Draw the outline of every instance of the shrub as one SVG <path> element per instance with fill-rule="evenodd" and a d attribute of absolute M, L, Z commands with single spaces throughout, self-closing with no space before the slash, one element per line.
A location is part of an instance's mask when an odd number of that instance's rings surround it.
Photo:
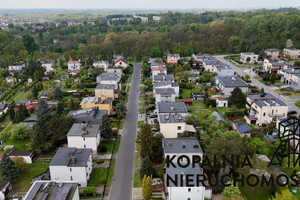
<path fill-rule="evenodd" d="M 98 152 L 100 153 L 104 153 L 108 150 L 107 149 L 106 145 L 102 144 L 100 144 L 98 148 Z"/>
<path fill-rule="evenodd" d="M 83 187 L 83 192 L 85 197 L 90 196 L 94 196 L 95 197 L 97 193 L 97 188 L 95 187 L 85 187 L 84 189 Z"/>

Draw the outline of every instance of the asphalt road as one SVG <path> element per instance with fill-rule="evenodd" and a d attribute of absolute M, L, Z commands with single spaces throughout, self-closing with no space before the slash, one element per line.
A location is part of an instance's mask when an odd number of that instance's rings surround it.
<path fill-rule="evenodd" d="M 109 197 L 110 200 L 131 200 L 132 194 L 133 181 L 134 171 L 135 147 L 136 136 L 137 130 L 137 124 L 138 112 L 139 100 L 141 63 L 134 63 L 134 70 L 132 76 L 131 88 L 130 91 L 127 108 L 127 112 L 123 127 L 121 141 L 119 149 L 115 166 L 113 179 Z"/>
<path fill-rule="evenodd" d="M 291 98 L 287 96 L 279 95 L 277 92 L 273 91 L 274 87 L 275 86 L 268 86 L 262 83 L 258 80 L 253 77 L 256 75 L 254 72 L 251 72 L 250 75 L 251 79 L 251 83 L 259 88 L 264 88 L 264 90 L 266 93 L 270 93 L 284 102 L 288 105 L 290 111 L 291 110 L 296 110 L 298 113 L 299 116 L 300 112 L 300 108 L 299 108 L 295 105 L 295 101 L 300 100 L 300 97 L 297 97 Z M 214 56 L 216 59 L 231 66 L 239 75 L 244 76 L 247 74 L 244 71 L 245 70 L 247 70 L 248 72 L 247 73 L 249 75 L 249 70 L 246 68 L 239 68 L 234 65 L 230 62 L 225 59 L 224 58 L 225 55 L 222 55 L 218 56 Z"/>

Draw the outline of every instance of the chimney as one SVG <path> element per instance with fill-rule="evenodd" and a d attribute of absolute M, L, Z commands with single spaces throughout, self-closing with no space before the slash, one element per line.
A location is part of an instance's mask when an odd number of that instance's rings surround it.
<path fill-rule="evenodd" d="M 182 148 L 185 149 L 186 145 L 185 147 L 185 143 L 183 143 Z"/>
<path fill-rule="evenodd" d="M 71 163 L 74 164 L 76 163 L 76 158 L 77 157 L 73 156 L 71 158 Z"/>
<path fill-rule="evenodd" d="M 171 105 L 170 108 L 172 110 L 174 110 L 175 109 L 173 105 Z"/>
<path fill-rule="evenodd" d="M 169 146 L 172 147 L 172 142 L 170 142 L 166 144 Z"/>

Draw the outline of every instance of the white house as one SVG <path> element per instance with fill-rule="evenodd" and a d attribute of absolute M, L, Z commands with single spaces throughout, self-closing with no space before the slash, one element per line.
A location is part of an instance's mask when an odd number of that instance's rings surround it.
<path fill-rule="evenodd" d="M 159 124 L 160 128 L 160 132 L 163 134 L 164 138 L 177 138 L 178 136 L 178 134 L 183 133 L 186 129 L 186 121 L 185 123 L 186 117 L 181 115 L 182 114 L 171 113 L 167 113 L 169 114 L 159 114 L 158 117 Z"/>
<path fill-rule="evenodd" d="M 198 177 L 202 180 L 204 181 L 203 177 L 199 177 L 199 175 L 203 174 L 203 170 L 201 169 L 199 165 L 192 166 L 192 164 L 189 165 L 185 168 L 180 167 L 176 162 L 175 166 L 171 165 L 167 167 L 166 168 L 166 172 L 164 175 L 164 182 L 166 187 L 165 190 L 165 195 L 167 200 L 203 200 L 207 198 L 211 199 L 212 195 L 212 191 L 210 187 L 206 189 L 202 183 L 203 182 L 198 180 Z M 187 179 L 186 175 L 189 175 L 189 184 L 187 184 Z M 174 180 L 177 176 L 177 180 L 174 184 L 170 179 Z"/>
<path fill-rule="evenodd" d="M 8 70 L 10 74 L 11 75 L 12 75 L 16 72 L 20 73 L 21 72 L 25 69 L 25 63 L 13 63 L 15 64 L 9 65 Z"/>
<path fill-rule="evenodd" d="M 162 74 L 167 75 L 167 69 L 165 65 L 166 64 L 155 63 L 153 64 L 151 64 L 151 77 L 153 77 L 160 74 L 160 75 Z"/>
<path fill-rule="evenodd" d="M 179 138 L 163 138 L 162 144 L 164 152 L 164 158 L 166 159 L 168 155 L 170 158 L 174 156 L 176 161 L 180 156 L 184 155 L 189 157 L 190 161 L 192 161 L 193 157 L 194 156 L 198 156 L 202 159 L 198 161 L 200 162 L 198 163 L 202 163 L 203 157 L 203 151 L 201 147 L 197 138 L 189 137 L 183 137 Z M 187 161 L 186 159 L 182 159 L 182 163 L 186 163 Z"/>
<path fill-rule="evenodd" d="M 95 61 L 93 64 L 94 67 L 97 68 L 103 68 L 105 72 L 106 70 L 107 72 L 107 69 L 109 65 L 108 61 L 104 61 L 102 60 L 100 61 Z"/>
<path fill-rule="evenodd" d="M 246 93 L 248 90 L 248 84 L 238 77 L 236 76 L 216 76 L 214 79 L 214 84 L 218 90 L 220 90 L 221 93 L 225 95 L 231 95 L 231 93 L 236 87 L 240 88 L 243 93 Z"/>
<path fill-rule="evenodd" d="M 254 52 L 248 53 L 249 52 L 244 52 L 242 53 L 241 53 L 240 57 L 240 61 L 243 63 L 248 63 L 253 64 L 258 62 L 258 55 L 253 53 Z"/>
<path fill-rule="evenodd" d="M 199 62 L 203 62 L 205 60 L 213 60 L 214 58 L 209 54 L 193 54 L 192 56 L 193 60 Z"/>
<path fill-rule="evenodd" d="M 55 72 L 56 70 L 53 66 L 53 61 L 48 59 L 41 59 L 41 61 L 40 61 L 42 65 L 42 66 L 45 70 L 45 74 L 51 72 Z"/>
<path fill-rule="evenodd" d="M 68 147 L 85 148 L 87 148 L 92 149 L 94 154 L 97 154 L 97 149 L 100 143 L 100 124 L 82 123 L 74 123 L 67 135 Z"/>
<path fill-rule="evenodd" d="M 174 102 L 175 100 L 175 90 L 172 88 L 158 88 L 160 89 L 155 89 L 155 96 L 156 102 Z"/>
<path fill-rule="evenodd" d="M 14 150 L 12 151 L 8 154 L 11 159 L 13 159 L 17 157 L 20 157 L 24 159 L 22 160 L 26 163 L 30 164 L 32 163 L 34 158 L 35 158 L 35 154 L 36 155 L 34 150 L 28 151 L 18 151 Z"/>
<path fill-rule="evenodd" d="M 212 71 L 216 73 L 220 76 L 232 76 L 234 75 L 234 71 L 233 68 L 232 68 L 228 65 L 223 63 L 221 64 L 214 64 L 213 67 Z"/>
<path fill-rule="evenodd" d="M 167 57 L 167 63 L 170 64 L 177 64 L 179 59 L 180 59 L 180 54 L 168 54 Z"/>
<path fill-rule="evenodd" d="M 123 67 L 121 68 L 126 69 L 128 66 L 128 62 L 124 57 L 120 57 L 120 58 L 115 60 L 114 63 L 115 66 L 118 67 Z"/>
<path fill-rule="evenodd" d="M 295 90 L 300 91 L 300 74 L 292 74 L 291 77 L 291 87 Z"/>
<path fill-rule="evenodd" d="M 293 74 L 300 74 L 300 68 L 299 68 L 291 67 L 293 68 L 282 69 L 277 72 L 279 73 L 281 77 L 280 81 L 283 83 L 290 85 L 291 85 L 291 78 Z"/>
<path fill-rule="evenodd" d="M 224 98 L 220 97 L 221 98 L 216 98 L 216 106 L 217 108 L 222 107 L 228 107 L 228 98 Z"/>
<path fill-rule="evenodd" d="M 255 101 L 260 100 L 275 100 L 276 98 L 276 97 L 269 93 L 249 93 L 247 94 L 246 103 L 246 107 L 249 108 L 250 108 Z"/>
<path fill-rule="evenodd" d="M 203 66 L 205 70 L 209 72 L 213 72 L 213 69 L 215 65 L 219 65 L 223 64 L 223 63 L 215 59 L 211 59 L 209 60 L 204 60 L 203 62 Z"/>
<path fill-rule="evenodd" d="M 174 82 L 175 78 L 174 78 L 173 74 L 169 74 L 159 73 L 158 75 L 154 75 L 153 78 L 153 83 L 155 83 L 165 81 L 169 81 Z"/>
<path fill-rule="evenodd" d="M 68 61 L 68 70 L 69 74 L 74 75 L 78 73 L 81 68 L 82 70 L 82 66 L 80 60 L 77 60 L 73 61 Z"/>
<path fill-rule="evenodd" d="M 161 89 L 166 88 L 164 89 L 170 88 L 174 89 L 175 93 L 175 97 L 178 97 L 179 95 L 179 84 L 177 82 L 165 81 L 161 81 L 163 82 L 158 82 L 154 83 L 153 89 L 153 93 L 155 96 L 155 90 L 157 89 Z"/>
<path fill-rule="evenodd" d="M 62 182 L 48 181 L 50 180 L 45 181 L 39 180 L 40 181 L 35 181 L 30 188 L 23 199 L 24 200 L 40 200 L 44 199 L 59 200 L 65 199 L 63 200 L 79 200 L 80 198 L 78 184 L 75 182 Z"/>
<path fill-rule="evenodd" d="M 82 149 L 71 147 L 65 148 L 67 147 L 60 147 L 54 156 L 49 165 L 50 175 L 52 181 L 74 181 L 78 183 L 82 187 L 87 187 L 93 168 L 92 153 L 92 149 Z"/>
<path fill-rule="evenodd" d="M 299 59 L 300 57 L 300 49 L 292 49 L 284 48 L 284 52 L 283 50 L 284 55 L 288 56 L 286 55 L 288 55 L 293 59 Z"/>
<path fill-rule="evenodd" d="M 284 102 L 279 99 L 275 98 L 276 99 L 266 99 L 268 100 L 263 99 L 259 99 L 257 100 L 251 105 L 249 114 L 245 116 L 245 119 L 248 124 L 255 124 L 261 126 L 265 124 L 266 125 L 272 122 L 274 118 L 281 119 L 287 117 L 288 107 Z"/>
<path fill-rule="evenodd" d="M 102 84 L 106 84 L 115 85 L 116 90 L 117 89 L 121 89 L 121 75 L 116 73 L 102 73 L 102 74 L 97 76 L 97 78 L 96 78 L 98 83 Z"/>
<path fill-rule="evenodd" d="M 271 74 L 277 74 L 279 70 L 283 69 L 287 69 L 288 68 L 288 64 L 283 60 L 273 59 L 264 59 L 263 70 L 263 71 L 267 72 Z"/>
<path fill-rule="evenodd" d="M 158 112 L 160 114 L 168 114 L 173 113 L 180 114 L 184 117 L 186 117 L 188 116 L 188 112 L 186 106 L 184 102 L 156 102 L 157 113 Z"/>
<path fill-rule="evenodd" d="M 114 66 L 112 67 L 108 67 L 107 69 L 107 73 L 116 73 L 121 75 L 122 77 L 123 72 L 123 68 L 122 67 L 118 67 Z"/>
<path fill-rule="evenodd" d="M 273 59 L 278 59 L 280 51 L 277 49 L 266 49 L 265 52 L 266 57 Z"/>

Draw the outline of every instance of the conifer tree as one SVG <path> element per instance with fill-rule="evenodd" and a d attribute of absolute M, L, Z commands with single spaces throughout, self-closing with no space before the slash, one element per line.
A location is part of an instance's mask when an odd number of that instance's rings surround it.
<path fill-rule="evenodd" d="M 2 159 L 2 161 L 0 163 L 0 173 L 3 180 L 3 181 L 12 182 L 16 180 L 18 176 L 18 171 L 15 165 L 15 164 L 9 157 L 6 153 L 4 153 Z"/>

